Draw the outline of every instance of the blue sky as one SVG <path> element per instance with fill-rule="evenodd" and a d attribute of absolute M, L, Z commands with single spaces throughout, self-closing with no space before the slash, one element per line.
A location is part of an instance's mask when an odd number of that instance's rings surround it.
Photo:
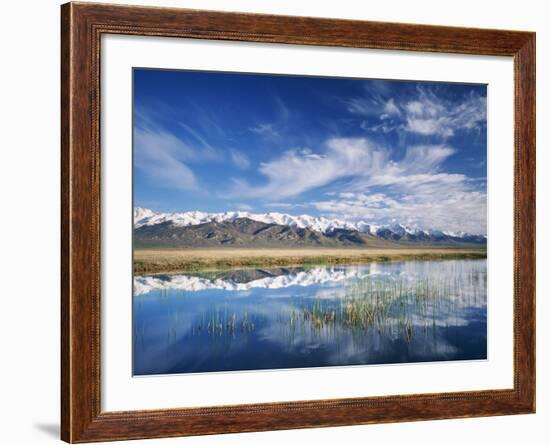
<path fill-rule="evenodd" d="M 233 210 L 316 215 L 382 224 L 397 222 L 423 228 L 486 233 L 486 86 L 443 83 L 181 71 L 134 69 L 134 205 L 167 212 L 195 210 L 218 212 Z"/>

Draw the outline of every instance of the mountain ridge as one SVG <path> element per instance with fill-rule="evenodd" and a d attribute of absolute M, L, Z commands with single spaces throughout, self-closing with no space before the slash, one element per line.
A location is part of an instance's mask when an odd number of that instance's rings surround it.
<path fill-rule="evenodd" d="M 246 211 L 231 211 L 220 213 L 212 213 L 197 211 L 167 213 L 163 212 L 155 212 L 147 208 L 135 207 L 134 212 L 134 228 L 159 224 L 165 222 L 169 222 L 178 227 L 192 226 L 210 222 L 218 222 L 233 221 L 244 218 L 260 222 L 300 228 L 306 228 L 325 234 L 341 229 L 374 235 L 385 239 L 389 237 L 399 239 L 405 236 L 428 237 L 436 238 L 441 237 L 461 238 L 476 237 L 486 239 L 486 235 L 463 232 L 456 232 L 431 229 L 422 229 L 401 224 L 382 225 L 370 224 L 364 221 L 351 222 L 336 218 L 316 217 L 304 214 L 296 216 L 277 212 L 272 212 L 260 214 Z"/>
<path fill-rule="evenodd" d="M 238 214 L 210 214 L 193 212 L 188 219 L 182 221 L 181 214 L 174 218 L 171 214 L 159 214 L 150 211 L 138 213 L 134 227 L 134 242 L 137 247 L 218 247 L 222 246 L 239 247 L 341 247 L 386 248 L 414 245 L 437 245 L 448 246 L 483 245 L 487 243 L 484 236 L 470 235 L 459 237 L 441 233 L 435 234 L 419 230 L 408 230 L 402 226 L 392 228 L 384 227 L 373 233 L 370 229 L 362 231 L 347 223 L 342 227 L 331 226 L 324 231 L 312 229 L 317 225 L 305 226 L 303 218 L 300 225 L 296 221 L 286 219 L 287 224 L 260 221 Z"/>

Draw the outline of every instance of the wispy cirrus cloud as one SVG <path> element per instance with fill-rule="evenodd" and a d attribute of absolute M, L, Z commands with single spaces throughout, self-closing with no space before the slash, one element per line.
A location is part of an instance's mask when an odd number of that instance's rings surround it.
<path fill-rule="evenodd" d="M 191 135 L 199 145 L 201 150 L 201 156 L 203 159 L 221 162 L 228 161 L 232 162 L 237 168 L 244 170 L 248 169 L 250 165 L 250 161 L 246 154 L 234 148 L 227 148 L 224 150 L 214 147 L 207 139 L 205 135 L 188 125 L 182 122 L 178 122 L 180 126 L 185 129 L 187 133 Z"/>
<path fill-rule="evenodd" d="M 201 152 L 202 157 L 207 158 L 214 160 L 218 159 L 223 158 L 224 155 L 222 151 L 213 147 L 199 131 L 195 129 L 183 122 L 179 122 L 179 126 L 185 130 L 185 132 L 193 138 L 195 143 L 201 148 L 202 154 Z"/>
<path fill-rule="evenodd" d="M 399 107 L 396 104 L 395 100 L 391 97 L 389 100 L 385 102 L 384 107 L 383 109 L 385 114 L 389 116 L 394 115 L 401 115 L 401 111 Z"/>
<path fill-rule="evenodd" d="M 242 152 L 234 149 L 230 149 L 229 151 L 229 155 L 232 162 L 236 167 L 242 170 L 245 170 L 249 168 L 251 163 L 250 162 L 249 158 Z"/>
<path fill-rule="evenodd" d="M 187 165 L 186 160 L 193 158 L 196 155 L 192 149 L 172 134 L 159 130 L 155 131 L 141 128 L 134 128 L 134 157 L 135 167 L 142 171 L 148 176 L 150 180 L 161 186 L 173 188 L 180 190 L 196 190 L 198 186 L 197 180 L 191 168 Z"/>
<path fill-rule="evenodd" d="M 377 118 L 378 122 L 374 123 L 365 121 L 361 122 L 361 128 L 367 131 L 388 133 L 392 131 L 404 131 L 425 136 L 433 136 L 445 139 L 452 137 L 459 131 L 471 131 L 480 128 L 486 124 L 486 97 L 478 94 L 471 93 L 457 102 L 444 99 L 436 94 L 430 88 L 419 85 L 416 89 L 416 94 L 412 96 L 405 96 L 398 99 L 391 97 L 387 98 L 381 93 L 351 98 L 346 101 L 348 111 L 353 114 L 370 118 Z"/>
<path fill-rule="evenodd" d="M 380 224 L 399 223 L 426 228 L 477 233 L 486 233 L 487 194 L 484 188 L 480 188 L 478 182 L 462 174 L 445 172 L 442 168 L 443 163 L 456 152 L 453 148 L 443 145 L 420 145 L 407 148 L 405 156 L 399 161 L 390 160 L 388 156 L 383 157 L 387 161 L 374 170 L 353 178 L 336 197 L 309 202 L 315 209 L 331 217 L 343 217 L 354 220 L 363 220 Z"/>
<path fill-rule="evenodd" d="M 275 111 L 274 118 L 270 121 L 265 121 L 249 126 L 248 129 L 251 133 L 262 136 L 265 138 L 280 138 L 282 134 L 287 128 L 290 118 L 291 113 L 288 107 L 282 99 L 276 95 L 272 96 Z"/>
<path fill-rule="evenodd" d="M 233 195 L 256 198 L 260 197 L 272 200 L 277 200 L 301 194 L 306 191 L 326 185 L 338 179 L 364 174 L 366 170 L 374 170 L 381 164 L 384 154 L 371 147 L 366 139 L 331 139 L 326 142 L 324 152 L 316 153 L 309 149 L 295 149 L 284 152 L 281 157 L 261 164 L 259 168 L 259 173 L 267 178 L 267 183 L 261 186 L 253 186 L 240 179 L 234 179 L 234 186 L 230 193 Z"/>
<path fill-rule="evenodd" d="M 250 168 L 250 161 L 246 154 L 236 149 L 230 148 L 223 150 L 213 145 L 199 128 L 190 125 L 184 122 L 177 122 L 177 126 L 182 130 L 178 133 L 168 130 L 157 122 L 155 113 L 150 110 L 138 108 L 134 112 L 135 121 L 134 130 L 134 152 L 135 166 L 157 185 L 180 190 L 198 190 L 198 179 L 191 166 L 195 163 L 216 162 L 214 163 L 230 162 L 238 168 L 244 170 Z"/>
<path fill-rule="evenodd" d="M 396 115 L 400 115 L 401 111 L 396 101 L 392 96 L 392 91 L 387 81 L 377 80 L 379 81 L 365 83 L 363 87 L 364 94 L 359 96 L 344 99 L 343 102 L 349 113 L 366 116 L 374 116 L 379 117 L 384 114 L 388 116 Z"/>
<path fill-rule="evenodd" d="M 278 158 L 261 165 L 259 171 L 267 179 L 263 185 L 255 186 L 238 179 L 234 179 L 234 186 L 230 193 L 235 196 L 262 198 L 269 201 L 298 196 L 302 193 L 338 182 L 340 191 L 328 194 L 328 199 L 311 201 L 306 204 L 327 216 L 381 223 L 401 222 L 423 227 L 440 228 L 448 230 L 463 230 L 483 233 L 486 229 L 486 192 L 478 189 L 473 181 L 463 174 L 442 172 L 442 164 L 455 153 L 454 149 L 446 145 L 419 145 L 408 147 L 403 157 L 397 160 L 393 159 L 391 150 L 374 144 L 365 138 L 334 138 L 327 141 L 322 151 L 316 153 L 310 150 L 290 150 Z"/>
<path fill-rule="evenodd" d="M 291 209 L 296 207 L 303 206 L 304 205 L 290 203 L 284 202 L 268 202 L 270 203 L 266 203 L 266 207 L 284 209 Z"/>
<path fill-rule="evenodd" d="M 143 173 L 150 181 L 159 186 L 167 188 L 171 188 L 182 191 L 198 189 L 198 180 L 189 164 L 197 160 L 206 158 L 212 160 L 216 158 L 216 151 L 204 141 L 196 131 L 189 127 L 183 126 L 186 132 L 190 134 L 195 143 L 190 143 L 168 130 L 157 122 L 157 113 L 148 109 L 137 107 L 134 110 L 134 128 L 133 135 L 134 157 L 135 167 Z"/>
<path fill-rule="evenodd" d="M 284 152 L 281 157 L 262 163 L 259 168 L 259 173 L 266 177 L 266 184 L 259 186 L 253 186 L 244 181 L 236 179 L 232 194 L 251 197 L 263 197 L 273 200 L 298 195 L 306 191 L 323 186 L 340 179 L 346 178 L 355 187 L 368 187 L 406 182 L 413 175 L 421 176 L 424 172 L 434 174 L 441 163 L 454 153 L 454 149 L 442 145 L 408 147 L 404 158 L 398 162 L 391 160 L 391 150 L 376 145 L 365 138 L 332 138 L 326 141 L 322 151 L 314 152 L 309 149 L 295 149 Z"/>
<path fill-rule="evenodd" d="M 279 132 L 276 128 L 276 124 L 272 123 L 261 123 L 256 125 L 248 128 L 253 133 L 266 136 L 273 136 L 277 137 L 280 136 Z"/>
<path fill-rule="evenodd" d="M 253 209 L 254 208 L 250 205 L 245 203 L 237 203 L 236 205 L 235 203 L 235 208 L 237 208 L 237 210 L 246 211 L 252 211 Z"/>
<path fill-rule="evenodd" d="M 486 225 L 487 197 L 485 192 L 468 189 L 463 183 L 452 182 L 448 183 L 445 178 L 432 178 L 423 183 L 422 191 L 418 193 L 404 193 L 398 196 L 385 193 L 346 192 L 339 195 L 337 199 L 333 199 L 317 201 L 310 203 L 314 208 L 330 217 L 343 217 L 355 220 L 362 220 L 373 223 L 384 224 L 399 223 L 417 227 L 485 234 L 487 229 Z"/>
<path fill-rule="evenodd" d="M 456 131 L 463 130 L 469 131 L 486 123 L 486 98 L 481 96 L 471 95 L 458 104 L 451 104 L 435 96 L 428 91 L 421 89 L 418 100 L 411 101 L 405 105 L 406 111 L 406 131 L 417 133 L 424 135 L 438 135 L 445 138 L 453 136 Z"/>

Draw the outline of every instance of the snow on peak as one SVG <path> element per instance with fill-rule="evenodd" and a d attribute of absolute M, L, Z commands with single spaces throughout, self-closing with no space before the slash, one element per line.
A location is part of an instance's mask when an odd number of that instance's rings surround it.
<path fill-rule="evenodd" d="M 135 207 L 134 212 L 134 227 L 150 226 L 168 222 L 179 227 L 197 225 L 212 222 L 234 221 L 240 218 L 246 218 L 268 224 L 274 224 L 300 228 L 306 228 L 326 234 L 340 229 L 353 230 L 378 236 L 383 232 L 389 231 L 400 237 L 409 236 L 428 236 L 464 238 L 472 235 L 465 232 L 452 232 L 436 230 L 425 230 L 400 224 L 384 225 L 378 225 L 370 224 L 364 221 L 353 222 L 323 217 L 316 217 L 305 214 L 295 216 L 288 214 L 276 212 L 262 213 L 253 213 L 246 211 L 230 211 L 219 213 L 212 213 L 197 211 L 177 212 L 171 213 L 155 212 L 147 208 Z"/>
<path fill-rule="evenodd" d="M 147 218 L 150 218 L 155 215 L 155 214 L 156 213 L 149 209 L 139 207 L 135 207 L 137 208 L 134 208 L 134 223 L 138 222 Z"/>
<path fill-rule="evenodd" d="M 143 226 L 150 226 L 166 222 L 170 222 L 175 225 L 180 227 L 201 224 L 209 222 L 216 222 L 233 221 L 240 218 L 247 218 L 256 221 L 271 224 L 284 225 L 301 228 L 306 228 L 325 233 L 330 232 L 336 229 L 343 229 L 368 231 L 368 224 L 363 222 L 355 223 L 348 222 L 337 219 L 330 219 L 323 217 L 314 217 L 306 214 L 295 216 L 276 212 L 262 213 L 253 213 L 245 211 L 231 211 L 220 213 L 209 213 L 197 211 L 170 213 L 155 212 L 149 209 L 139 207 L 134 209 L 134 226 L 137 228 Z"/>

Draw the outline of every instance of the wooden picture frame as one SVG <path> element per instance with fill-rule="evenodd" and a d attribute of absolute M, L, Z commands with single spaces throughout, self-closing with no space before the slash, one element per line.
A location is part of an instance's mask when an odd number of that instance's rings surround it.
<path fill-rule="evenodd" d="M 61 222 L 62 243 L 61 248 L 61 438 L 70 443 L 316 427 L 529 413 L 535 412 L 535 33 L 524 32 L 280 16 L 68 2 L 61 7 L 61 149 Z M 119 412 L 102 412 L 100 401 L 100 305 L 100 182 L 100 39 L 103 34 L 118 34 L 330 46 L 505 56 L 514 57 L 515 83 L 515 101 L 514 330 L 514 389 L 307 401 L 198 408 Z"/>

